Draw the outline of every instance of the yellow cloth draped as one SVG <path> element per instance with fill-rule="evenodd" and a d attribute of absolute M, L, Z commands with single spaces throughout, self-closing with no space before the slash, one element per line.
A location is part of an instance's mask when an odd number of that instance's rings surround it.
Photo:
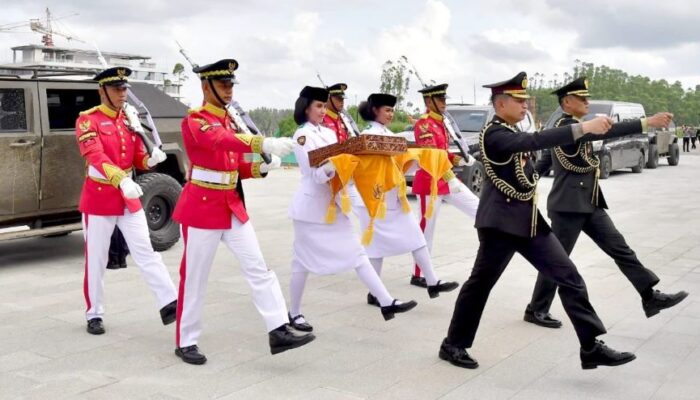
<path fill-rule="evenodd" d="M 384 218 L 386 214 L 386 206 L 383 195 L 395 187 L 399 187 L 400 197 L 403 192 L 402 205 L 405 204 L 404 212 L 409 212 L 408 203 L 405 197 L 406 192 L 404 175 L 392 156 L 380 155 L 356 155 L 342 154 L 329 158 L 336 170 L 336 175 L 330 180 L 330 184 L 333 197 L 329 206 L 326 222 L 333 223 L 335 219 L 327 218 L 332 214 L 334 218 L 336 212 L 334 198 L 341 190 L 341 207 L 345 213 L 344 201 L 347 196 L 346 185 L 352 178 L 370 217 L 370 223 L 362 237 L 363 246 L 371 243 L 375 218 Z"/>
<path fill-rule="evenodd" d="M 426 208 L 424 216 L 427 220 L 432 217 L 434 209 L 434 203 L 437 198 L 438 190 L 438 182 L 446 173 L 450 172 L 452 168 L 452 164 L 449 159 L 447 151 L 433 148 L 409 148 L 407 153 L 395 156 L 396 162 L 404 173 L 410 168 L 410 161 L 417 161 L 420 168 L 427 172 L 431 178 L 430 200 Z"/>

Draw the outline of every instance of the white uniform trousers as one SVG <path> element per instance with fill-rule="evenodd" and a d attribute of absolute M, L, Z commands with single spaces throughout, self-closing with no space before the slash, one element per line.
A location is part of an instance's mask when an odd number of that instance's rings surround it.
<path fill-rule="evenodd" d="M 82 219 L 85 244 L 84 294 L 87 308 L 86 315 L 87 320 L 103 316 L 104 312 L 103 304 L 104 276 L 108 260 L 108 254 L 111 238 L 116 225 L 121 230 L 134 261 L 140 269 L 147 284 L 156 297 L 159 309 L 172 302 L 176 299 L 177 295 L 173 282 L 162 260 L 161 255 L 153 250 L 150 240 L 146 218 L 143 209 L 133 213 L 125 209 L 123 216 L 104 216 L 88 214 L 84 214 Z"/>
<path fill-rule="evenodd" d="M 202 328 L 202 315 L 209 272 L 219 243 L 223 242 L 238 260 L 245 278 L 251 288 L 253 301 L 258 311 L 264 319 L 268 332 L 289 322 L 286 305 L 276 274 L 268 269 L 262 255 L 253 226 L 250 221 L 243 224 L 232 216 L 232 227 L 228 229 L 203 229 L 182 225 L 182 233 L 185 243 L 185 250 L 181 261 L 176 330 L 176 346 L 185 347 L 197 344 Z"/>
<path fill-rule="evenodd" d="M 432 217 L 429 220 L 424 217 L 425 212 L 430 199 L 430 195 L 419 195 L 421 215 L 420 226 L 424 234 L 430 254 L 432 254 L 432 249 L 434 233 L 437 220 L 443 201 L 454 206 L 462 212 L 470 217 L 474 220 L 475 218 L 479 203 L 479 198 L 470 191 L 466 190 L 455 193 L 451 193 L 446 195 L 440 195 L 436 198 Z M 421 271 L 419 265 L 415 265 L 414 276 L 421 276 Z"/>

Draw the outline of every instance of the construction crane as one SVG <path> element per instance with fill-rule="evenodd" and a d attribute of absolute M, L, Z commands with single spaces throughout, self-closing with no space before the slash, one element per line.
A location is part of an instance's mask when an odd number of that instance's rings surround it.
<path fill-rule="evenodd" d="M 49 8 L 46 8 L 46 20 L 44 21 L 38 18 L 31 19 L 27 22 L 18 22 L 0 25 L 0 32 L 16 32 L 17 29 L 28 27 L 31 31 L 42 34 L 42 44 L 47 47 L 53 47 L 54 45 L 53 36 L 55 35 L 63 37 L 70 41 L 75 41 L 83 43 L 87 43 L 85 41 L 81 40 L 70 34 L 57 30 L 53 27 L 53 23 L 61 19 L 79 15 L 74 13 L 56 18 L 53 19 Z"/>

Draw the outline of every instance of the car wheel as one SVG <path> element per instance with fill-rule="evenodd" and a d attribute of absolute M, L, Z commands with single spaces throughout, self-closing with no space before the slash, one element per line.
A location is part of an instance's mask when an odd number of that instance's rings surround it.
<path fill-rule="evenodd" d="M 168 175 L 157 173 L 148 173 L 137 177 L 136 182 L 142 187 L 144 194 L 141 199 L 149 229 L 151 242 L 154 250 L 159 251 L 163 251 L 168 249 L 174 245 L 180 238 L 180 233 L 179 224 L 171 218 L 182 189 L 182 188 L 176 180 Z"/>
<path fill-rule="evenodd" d="M 600 174 L 599 178 L 602 179 L 608 179 L 610 175 L 611 169 L 611 160 L 609 154 L 605 154 L 601 157 L 600 162 Z"/>
<path fill-rule="evenodd" d="M 649 148 L 649 159 L 646 164 L 646 168 L 653 169 L 657 168 L 659 159 L 659 155 L 658 148 L 656 144 L 652 144 Z"/>
<path fill-rule="evenodd" d="M 674 166 L 678 165 L 679 161 L 680 152 L 679 150 L 678 143 L 672 143 L 669 148 L 669 155 L 667 158 L 669 165 Z"/>
<path fill-rule="evenodd" d="M 640 173 L 643 171 L 645 164 L 644 152 L 640 152 L 638 157 L 638 161 L 637 165 L 631 168 L 632 172 L 635 173 Z"/>
<path fill-rule="evenodd" d="M 460 178 L 465 185 L 478 197 L 480 197 L 483 188 L 483 184 L 485 177 L 485 172 L 482 162 L 476 161 L 473 165 L 465 169 L 461 175 Z"/>

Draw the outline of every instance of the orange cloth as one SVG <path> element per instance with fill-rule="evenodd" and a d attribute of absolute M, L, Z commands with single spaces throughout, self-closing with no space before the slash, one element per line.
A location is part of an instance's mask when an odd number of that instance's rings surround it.
<path fill-rule="evenodd" d="M 440 149 L 426 148 L 409 148 L 408 152 L 394 157 L 401 170 L 405 173 L 410 166 L 410 161 L 417 161 L 420 168 L 430 176 L 430 200 L 426 209 L 424 216 L 427 219 L 431 218 L 434 210 L 434 203 L 438 194 L 438 182 L 447 172 L 451 171 L 453 165 L 450 160 L 446 151 Z"/>

